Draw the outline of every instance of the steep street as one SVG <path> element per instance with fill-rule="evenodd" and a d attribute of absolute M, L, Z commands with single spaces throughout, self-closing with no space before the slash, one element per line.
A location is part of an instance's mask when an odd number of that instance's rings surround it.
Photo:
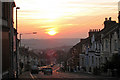
<path fill-rule="evenodd" d="M 51 75 L 44 75 L 44 73 L 42 72 L 37 73 L 39 74 L 32 74 L 28 71 L 29 72 L 25 72 L 21 75 L 20 76 L 19 78 L 22 79 L 24 78 L 28 79 L 26 78 L 30 79 L 28 78 L 35 79 L 45 79 L 43 78 L 48 79 L 49 79 L 52 78 L 50 79 L 55 78 L 59 78 L 64 79 L 65 78 L 76 79 L 80 78 L 78 79 L 82 78 L 80 79 L 94 79 L 92 78 L 97 79 L 105 79 L 106 78 L 107 79 L 113 79 L 109 77 L 109 78 L 108 77 L 96 76 L 91 74 L 79 72 L 59 72 L 59 68 L 61 67 L 57 66 L 54 66 L 53 69 L 53 74 Z"/>

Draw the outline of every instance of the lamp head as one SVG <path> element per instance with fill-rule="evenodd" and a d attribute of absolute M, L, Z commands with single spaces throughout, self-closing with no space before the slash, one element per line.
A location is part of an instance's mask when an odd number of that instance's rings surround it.
<path fill-rule="evenodd" d="M 16 9 L 20 9 L 20 7 L 16 7 Z"/>
<path fill-rule="evenodd" d="M 33 34 L 37 34 L 37 32 L 33 32 Z"/>

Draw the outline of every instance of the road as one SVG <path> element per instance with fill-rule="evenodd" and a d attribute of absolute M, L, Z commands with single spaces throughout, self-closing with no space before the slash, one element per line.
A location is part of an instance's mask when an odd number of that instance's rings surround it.
<path fill-rule="evenodd" d="M 39 74 L 31 74 L 29 71 L 25 77 L 24 75 L 24 78 L 34 78 L 32 79 L 41 78 L 93 78 L 98 76 L 94 76 L 86 74 L 82 74 L 78 73 L 80 74 L 76 73 L 64 72 L 58 72 L 57 69 L 58 71 L 60 67 L 58 66 L 60 65 L 56 65 L 52 68 L 53 70 L 53 74 L 51 75 L 44 75 L 44 73 L 43 72 L 39 72 Z M 28 74 L 31 76 L 27 76 Z"/>
<path fill-rule="evenodd" d="M 54 71 L 53 74 L 54 75 L 45 75 L 41 72 L 38 74 L 30 74 L 33 79 L 38 78 L 96 78 L 96 77 L 89 75 L 82 75 L 73 73 L 69 73 L 59 72 Z"/>
<path fill-rule="evenodd" d="M 91 77 L 91 79 L 95 78 L 100 78 L 100 79 L 101 80 L 101 78 L 106 78 L 106 77 L 97 76 L 90 74 L 83 73 L 77 72 L 71 72 L 73 73 L 69 72 L 58 72 L 57 69 L 58 71 L 60 67 L 57 65 L 53 67 L 53 74 L 51 75 L 44 75 L 44 73 L 43 72 L 39 72 L 39 74 L 32 74 L 29 72 L 28 72 L 25 74 L 23 75 L 26 75 L 20 78 L 30 78 L 34 79 L 43 78 L 49 79 L 54 78 L 62 78 L 60 79 L 65 78 L 69 78 L 70 79 L 75 78 L 79 79 L 78 78 L 86 79 L 90 79 Z M 110 78 L 106 79 L 104 80 L 110 80 L 108 79 Z M 98 80 L 100 80 L 98 79 L 96 79 Z M 104 79 L 102 79 L 102 80 L 103 80 Z M 113 78 L 113 80 L 114 80 L 114 79 Z"/>

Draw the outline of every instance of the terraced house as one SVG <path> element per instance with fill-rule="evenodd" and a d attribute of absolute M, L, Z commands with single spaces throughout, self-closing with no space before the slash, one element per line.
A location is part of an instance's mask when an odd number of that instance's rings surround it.
<path fill-rule="evenodd" d="M 118 21 L 119 19 L 118 24 L 116 21 L 112 21 L 110 16 L 109 19 L 105 18 L 104 24 L 104 28 L 100 30 L 101 29 L 91 29 L 88 34 L 90 35 L 87 38 L 79 40 L 81 41 L 75 45 L 72 50 L 74 53 L 75 54 L 77 55 L 79 59 L 79 64 L 77 66 L 79 65 L 80 69 L 83 71 L 87 72 L 91 72 L 93 73 L 95 68 L 99 68 L 98 69 L 103 66 L 103 64 L 112 59 L 110 58 L 115 54 L 119 54 L 120 48 L 120 28 L 119 24 L 120 20 L 120 16 L 119 14 Z M 76 49 L 76 54 L 74 51 L 74 49 Z M 76 64 L 75 66 L 74 64 L 74 68 L 76 68 Z M 75 63 L 74 61 L 73 63 Z"/>
<path fill-rule="evenodd" d="M 2 26 L 1 24 L 2 28 L 2 75 L 3 79 L 5 77 L 9 77 L 13 78 L 15 74 L 16 70 L 17 72 L 16 67 L 16 55 L 17 57 L 16 53 L 16 49 L 15 45 L 16 47 L 15 43 L 16 39 L 16 34 L 17 32 L 15 28 L 14 29 L 13 14 L 13 9 L 16 5 L 15 6 L 15 2 L 4 2 L 0 1 L 1 11 L 2 15 L 0 17 L 2 21 Z"/>

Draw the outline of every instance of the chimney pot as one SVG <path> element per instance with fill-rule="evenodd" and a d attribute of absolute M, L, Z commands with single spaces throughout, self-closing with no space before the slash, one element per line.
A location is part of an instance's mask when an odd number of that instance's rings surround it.
<path fill-rule="evenodd" d="M 119 10 L 118 19 L 118 23 L 120 23 L 120 12 Z"/>
<path fill-rule="evenodd" d="M 107 21 L 107 18 L 105 18 L 105 21 Z"/>
<path fill-rule="evenodd" d="M 95 31 L 96 33 L 96 28 Z"/>
<path fill-rule="evenodd" d="M 98 33 L 98 28 L 97 31 Z"/>
<path fill-rule="evenodd" d="M 111 21 L 111 17 L 109 17 L 109 21 Z"/>
<path fill-rule="evenodd" d="M 91 33 L 91 28 L 90 31 Z"/>

